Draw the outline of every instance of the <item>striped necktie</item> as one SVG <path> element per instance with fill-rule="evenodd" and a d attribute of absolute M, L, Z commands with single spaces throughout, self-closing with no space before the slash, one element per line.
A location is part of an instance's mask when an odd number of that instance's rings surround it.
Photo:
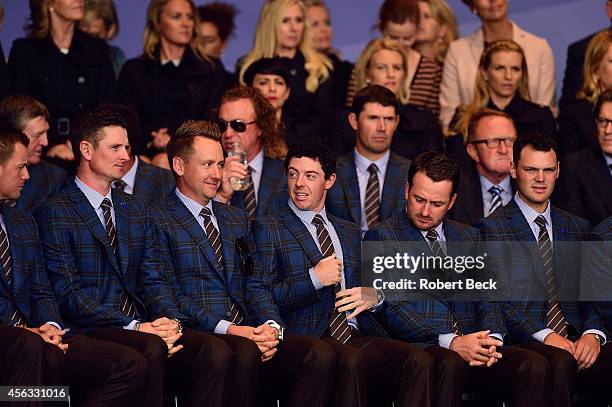
<path fill-rule="evenodd" d="M 112 187 L 121 191 L 124 192 L 125 188 L 127 184 L 122 180 L 120 179 L 121 180 L 117 180 L 112 183 Z"/>
<path fill-rule="evenodd" d="M 248 185 L 244 196 L 245 208 L 248 214 L 249 219 L 253 220 L 255 219 L 256 207 L 257 202 L 256 201 L 255 187 L 252 179 L 252 175 L 253 169 L 249 165 L 248 170 L 247 181 Z"/>
<path fill-rule="evenodd" d="M 547 305 L 546 322 L 548 327 L 561 336 L 567 338 L 566 320 L 561 309 L 555 278 L 552 244 L 546 226 L 546 219 L 540 214 L 535 220 L 536 224 L 540 229 L 538 240 L 539 253 L 544 263 L 544 267 L 546 287 L 546 291 L 548 300 Z"/>
<path fill-rule="evenodd" d="M 203 207 L 200 213 L 204 221 L 205 232 L 213 248 L 216 257 L 222 270 L 224 270 L 224 266 L 222 250 L 222 246 L 220 234 L 211 219 L 212 212 L 208 207 Z M 236 304 L 230 300 L 231 301 L 229 321 L 234 324 L 238 325 L 242 322 L 244 318 Z"/>
<path fill-rule="evenodd" d="M 501 193 L 503 192 L 503 188 L 495 185 L 491 187 L 490 187 L 488 191 L 492 196 L 491 200 L 490 201 L 490 208 L 489 212 L 487 216 L 493 213 L 498 207 L 502 205 L 502 200 Z"/>
<path fill-rule="evenodd" d="M 334 307 L 331 314 L 329 328 L 331 337 L 341 343 L 346 344 L 351 337 L 351 332 L 345 312 L 338 312 L 336 308 Z M 318 241 L 320 245 L 323 258 L 326 258 L 335 254 L 334 248 L 329 233 L 325 227 L 323 218 L 320 214 L 316 214 L 312 222 L 316 227 Z M 335 293 L 341 291 L 341 283 L 336 283 L 334 287 L 335 289 Z"/>
<path fill-rule="evenodd" d="M 376 165 L 372 163 L 368 168 L 369 176 L 366 187 L 365 203 L 364 205 L 367 224 L 369 229 L 370 229 L 377 225 L 380 221 L 380 188 L 378 176 L 378 169 Z"/>

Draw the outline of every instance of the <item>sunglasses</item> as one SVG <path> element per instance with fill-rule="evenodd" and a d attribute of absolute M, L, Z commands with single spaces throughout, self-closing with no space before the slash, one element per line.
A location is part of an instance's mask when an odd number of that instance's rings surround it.
<path fill-rule="evenodd" d="M 229 122 L 218 118 L 218 122 L 219 129 L 221 133 L 225 133 L 227 129 L 228 125 L 235 131 L 239 133 L 245 132 L 248 125 L 255 123 L 255 120 L 248 122 L 246 122 L 240 119 L 236 119 Z"/>

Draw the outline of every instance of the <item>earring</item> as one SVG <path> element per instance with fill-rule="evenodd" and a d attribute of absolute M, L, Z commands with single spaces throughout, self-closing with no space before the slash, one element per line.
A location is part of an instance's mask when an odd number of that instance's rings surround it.
<path fill-rule="evenodd" d="M 368 78 L 367 77 L 365 82 L 367 86 L 368 85 L 370 84 L 370 79 Z"/>
<path fill-rule="evenodd" d="M 54 11 L 54 7 L 50 6 L 52 7 L 49 7 L 49 12 L 53 13 Z"/>

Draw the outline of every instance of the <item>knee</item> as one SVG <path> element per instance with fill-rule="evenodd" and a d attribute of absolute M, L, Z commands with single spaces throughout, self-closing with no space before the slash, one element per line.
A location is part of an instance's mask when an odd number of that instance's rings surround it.
<path fill-rule="evenodd" d="M 159 363 L 159 361 L 165 362 L 167 355 L 168 351 L 168 347 L 162 338 L 156 335 L 152 334 L 142 334 L 144 335 L 142 352 L 141 353 L 146 360 L 149 364 L 154 363 Z"/>
<path fill-rule="evenodd" d="M 257 345 L 252 340 L 245 339 L 241 345 L 237 348 L 234 351 L 233 359 L 234 369 L 238 369 L 242 371 L 254 371 L 259 368 L 260 363 L 261 353 Z"/>
<path fill-rule="evenodd" d="M 129 347 L 123 347 L 121 356 L 116 365 L 118 371 L 123 372 L 123 377 L 122 381 L 131 383 L 134 388 L 140 388 L 144 383 L 147 377 L 148 363 L 144 356 L 135 350 Z"/>
<path fill-rule="evenodd" d="M 211 341 L 203 344 L 198 354 L 195 366 L 200 366 L 205 367 L 205 369 L 209 371 L 211 370 L 219 372 L 225 372 L 229 370 L 232 364 L 234 357 L 234 353 L 230 347 L 226 343 L 221 340 L 211 337 Z"/>
<path fill-rule="evenodd" d="M 556 376 L 556 375 L 561 374 L 565 376 L 569 376 L 578 370 L 578 366 L 576 361 L 572 354 L 564 350 L 560 349 L 553 355 L 555 357 L 549 358 L 548 362 L 550 367 L 549 371 Z"/>
<path fill-rule="evenodd" d="M 444 358 L 438 361 L 436 366 L 436 370 L 446 377 L 459 377 L 463 376 L 467 373 L 468 365 L 461 357 L 460 355 L 455 352 L 449 352 Z"/>
<path fill-rule="evenodd" d="M 365 371 L 365 359 L 361 352 L 356 351 L 352 352 L 346 353 L 340 356 L 338 362 L 338 371 L 346 372 L 347 373 L 349 372 L 354 374 L 360 372 Z"/>
<path fill-rule="evenodd" d="M 14 348 L 30 356 L 35 356 L 39 358 L 43 358 L 43 354 L 51 352 L 44 352 L 49 349 L 44 345 L 46 344 L 42 338 L 37 334 L 29 331 L 25 329 L 23 329 L 17 340 L 18 345 Z"/>
<path fill-rule="evenodd" d="M 524 358 L 524 359 L 519 365 L 516 370 L 517 377 L 528 377 L 530 381 L 539 381 L 546 377 L 549 373 L 552 367 L 548 360 L 543 356 L 532 351 L 528 358 Z M 568 354 L 573 361 L 573 357 L 568 353 Z"/>
<path fill-rule="evenodd" d="M 420 374 L 433 374 L 435 367 L 435 363 L 433 357 L 427 353 L 423 350 L 415 347 L 408 352 L 406 354 L 403 365 L 403 370 L 412 374 L 416 372 L 420 372 Z M 457 366 L 452 362 L 450 363 L 456 368 Z"/>
<path fill-rule="evenodd" d="M 304 365 L 311 366 L 318 371 L 324 371 L 335 370 L 337 363 L 337 358 L 333 348 L 323 341 L 319 340 L 316 340 L 306 355 L 304 362 Z"/>

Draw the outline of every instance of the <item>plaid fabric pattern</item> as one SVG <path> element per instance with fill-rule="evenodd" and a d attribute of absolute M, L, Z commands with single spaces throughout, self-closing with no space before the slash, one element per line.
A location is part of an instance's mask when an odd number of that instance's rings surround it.
<path fill-rule="evenodd" d="M 67 174 L 63 169 L 44 160 L 42 160 L 39 164 L 27 166 L 30 175 L 30 179 L 25 184 L 16 205 L 18 209 L 32 214 L 39 206 L 58 192 L 63 188 L 67 180 Z"/>
<path fill-rule="evenodd" d="M 153 203 L 162 199 L 174 190 L 176 184 L 174 176 L 171 171 L 149 164 L 139 160 L 138 166 L 136 173 L 134 184 L 133 196 L 146 202 Z"/>

